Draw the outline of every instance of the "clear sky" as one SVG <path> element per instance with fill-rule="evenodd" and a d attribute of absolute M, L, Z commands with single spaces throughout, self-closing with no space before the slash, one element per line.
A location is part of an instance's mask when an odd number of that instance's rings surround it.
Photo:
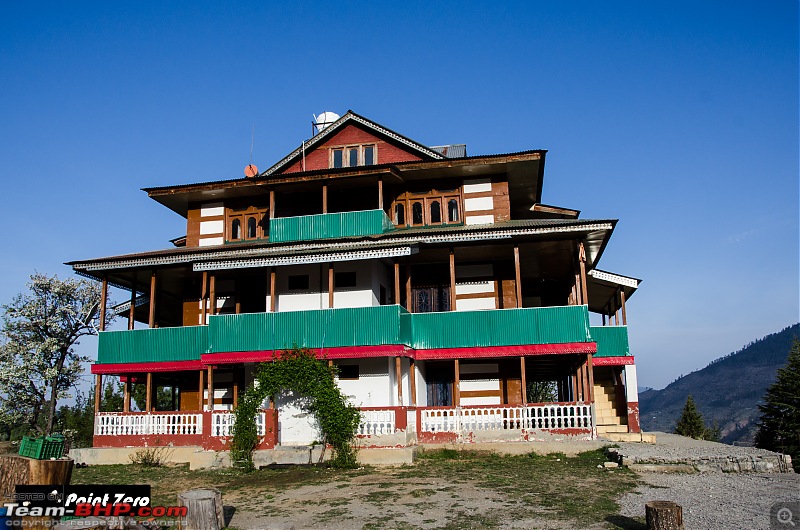
<path fill-rule="evenodd" d="M 3 2 L 0 6 L 0 170 L 5 249 L 0 255 L 0 301 L 8 302 L 34 271 L 69 276 L 65 261 L 168 247 L 170 239 L 185 234 L 185 220 L 146 197 L 138 188 L 239 177 L 250 156 L 251 129 L 255 126 L 254 162 L 264 170 L 310 135 L 312 113 L 352 110 L 427 145 L 467 142 L 470 155 L 548 148 L 544 202 L 582 210 L 583 218 L 620 218 L 600 267 L 645 280 L 629 305 L 630 333 L 641 385 L 659 388 L 752 340 L 798 322 L 798 2 L 791 0 L 764 2 L 357 2 L 340 4 L 249 2 Z"/>

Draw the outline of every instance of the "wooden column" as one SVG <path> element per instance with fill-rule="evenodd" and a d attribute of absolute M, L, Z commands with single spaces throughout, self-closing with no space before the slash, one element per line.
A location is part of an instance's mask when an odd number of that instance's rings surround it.
<path fill-rule="evenodd" d="M 207 321 L 207 307 L 208 293 L 207 289 L 208 285 L 208 275 L 207 271 L 203 271 L 202 276 L 201 299 L 201 325 L 206 325 Z"/>
<path fill-rule="evenodd" d="M 384 206 L 383 193 L 383 181 L 382 179 L 378 179 L 378 209 L 379 209 L 383 210 Z"/>
<path fill-rule="evenodd" d="M 131 398 L 131 387 L 132 383 L 131 380 L 132 376 L 128 376 L 124 385 L 123 408 L 123 412 L 130 412 Z"/>
<path fill-rule="evenodd" d="M 96 374 L 95 388 L 94 411 L 96 415 L 100 410 L 101 401 L 102 393 L 102 374 Z"/>
<path fill-rule="evenodd" d="M 207 405 L 209 411 L 213 411 L 214 401 L 214 396 L 213 375 L 214 367 L 210 365 L 207 369 L 208 370 L 207 385 L 208 394 Z"/>
<path fill-rule="evenodd" d="M 399 263 L 396 259 L 394 262 L 394 303 L 398 305 L 400 304 L 400 274 Z"/>
<path fill-rule="evenodd" d="M 516 244 L 514 248 L 515 280 L 517 304 L 516 305 L 517 308 L 522 308 L 522 293 L 521 278 L 520 259 L 519 248 Z"/>
<path fill-rule="evenodd" d="M 270 220 L 276 218 L 275 213 L 275 192 L 274 190 L 270 190 L 269 195 L 269 218 Z"/>
<path fill-rule="evenodd" d="M 583 305 L 582 296 L 582 291 L 580 279 L 580 275 L 577 271 L 575 274 L 575 283 L 574 281 L 576 296 L 576 305 Z"/>
<path fill-rule="evenodd" d="M 322 213 L 324 214 L 328 213 L 328 188 L 327 184 L 324 184 L 322 188 Z"/>
<path fill-rule="evenodd" d="M 460 371 L 459 360 L 455 358 L 454 363 L 454 379 L 453 398 L 454 406 L 460 406 Z"/>
<path fill-rule="evenodd" d="M 146 399 L 145 408 L 147 412 L 150 412 L 152 409 L 153 381 L 152 372 L 147 372 L 146 377 Z"/>
<path fill-rule="evenodd" d="M 521 380 L 521 394 L 522 404 L 525 405 L 527 404 L 527 395 L 526 372 L 526 364 L 524 356 L 520 356 Z"/>
<path fill-rule="evenodd" d="M 594 389 L 593 366 L 593 354 L 587 354 L 587 358 L 586 367 L 588 379 L 588 402 L 594 402 Z"/>
<path fill-rule="evenodd" d="M 277 300 L 276 293 L 276 272 L 274 267 L 270 269 L 270 311 L 275 313 L 276 309 L 276 304 Z"/>
<path fill-rule="evenodd" d="M 217 314 L 217 302 L 215 282 L 215 273 L 210 273 L 209 284 L 210 308 L 210 313 L 212 316 Z"/>
<path fill-rule="evenodd" d="M 233 408 L 235 409 L 238 405 L 238 392 L 239 388 L 238 379 L 238 375 L 234 367 L 233 376 L 233 389 L 232 387 L 233 393 Z"/>
<path fill-rule="evenodd" d="M 149 312 L 149 321 L 148 319 L 149 327 L 151 328 L 155 327 L 156 311 L 156 302 L 157 280 L 156 271 L 154 270 L 151 276 L 150 289 Z"/>
<path fill-rule="evenodd" d="M 579 242 L 579 258 L 580 274 L 581 284 L 582 304 L 587 305 L 588 303 L 588 294 L 586 278 L 586 257 L 585 248 L 583 242 Z"/>
<path fill-rule="evenodd" d="M 328 268 L 328 307 L 333 309 L 334 305 L 335 279 L 334 268 L 332 263 L 329 263 Z"/>
<path fill-rule="evenodd" d="M 571 397 L 570 395 L 571 401 L 578 402 L 577 391 L 577 371 L 569 375 L 569 379 L 571 384 Z"/>
<path fill-rule="evenodd" d="M 410 382 L 410 394 L 411 392 L 410 400 L 410 404 L 415 407 L 417 404 L 416 378 L 415 374 L 416 370 L 415 365 L 415 361 L 413 358 L 409 358 L 410 366 L 409 372 Z"/>
<path fill-rule="evenodd" d="M 402 378 L 402 370 L 401 357 L 396 355 L 395 360 L 395 370 L 396 374 L 397 390 L 398 406 L 403 406 L 403 401 Z"/>
<path fill-rule="evenodd" d="M 235 285 L 235 289 L 234 293 L 235 299 L 235 314 L 241 314 L 241 294 L 239 282 L 238 278 L 234 279 Z"/>
<path fill-rule="evenodd" d="M 406 266 L 406 308 L 409 313 L 413 312 L 412 295 L 411 272 L 411 265 L 409 261 Z"/>
<path fill-rule="evenodd" d="M 626 308 L 626 302 L 625 293 L 623 288 L 620 288 L 621 309 L 622 315 L 622 325 L 627 325 Z"/>
<path fill-rule="evenodd" d="M 105 331 L 106 316 L 107 298 L 108 284 L 107 277 L 104 276 L 101 283 L 101 296 L 100 303 L 99 326 L 99 331 Z"/>
<path fill-rule="evenodd" d="M 451 247 L 449 255 L 450 279 L 450 310 L 455 312 L 456 308 L 456 277 L 455 270 L 454 251 Z"/>
<path fill-rule="evenodd" d="M 135 325 L 135 305 L 136 295 L 135 280 L 132 284 L 131 290 L 130 305 L 128 319 L 128 330 L 133 330 Z"/>
<path fill-rule="evenodd" d="M 205 383 L 205 375 L 206 371 L 202 369 L 199 372 L 198 400 L 198 404 L 200 411 L 205 410 L 205 401 L 204 397 Z"/>

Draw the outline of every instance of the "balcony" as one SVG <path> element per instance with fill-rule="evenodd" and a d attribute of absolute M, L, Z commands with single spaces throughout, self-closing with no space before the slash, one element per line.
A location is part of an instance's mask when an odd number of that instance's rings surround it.
<path fill-rule="evenodd" d="M 594 356 L 595 358 L 614 357 L 621 357 L 630 356 L 627 326 L 594 326 L 590 328 L 590 333 L 593 341 L 597 343 L 597 352 Z"/>
<path fill-rule="evenodd" d="M 208 347 L 208 328 L 203 326 L 160 328 L 120 331 L 107 331 L 99 334 L 98 359 L 98 364 L 167 362 L 200 360 L 201 354 L 206 352 Z"/>
<path fill-rule="evenodd" d="M 383 210 L 365 210 L 360 211 L 312 215 L 278 218 L 270 220 L 270 233 L 269 237 L 271 242 L 282 242 L 303 241 L 382 234 L 395 228 Z"/>

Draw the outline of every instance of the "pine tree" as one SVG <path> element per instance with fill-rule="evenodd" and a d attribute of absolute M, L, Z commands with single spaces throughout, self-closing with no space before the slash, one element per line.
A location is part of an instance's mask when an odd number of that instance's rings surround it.
<path fill-rule="evenodd" d="M 778 370 L 776 382 L 768 389 L 764 400 L 764 404 L 759 406 L 762 413 L 755 438 L 755 446 L 762 448 L 780 452 L 791 456 L 795 470 L 800 469 L 800 341 L 796 337 L 790 350 L 787 363 L 784 367 Z"/>
<path fill-rule="evenodd" d="M 678 421 L 676 426 L 675 433 L 681 435 L 698 439 L 703 439 L 707 431 L 702 416 L 698 410 L 694 401 L 691 395 L 689 395 L 682 413 L 681 417 Z"/>

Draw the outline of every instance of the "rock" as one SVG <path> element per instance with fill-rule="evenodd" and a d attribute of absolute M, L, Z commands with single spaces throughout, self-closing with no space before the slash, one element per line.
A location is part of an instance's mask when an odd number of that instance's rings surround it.
<path fill-rule="evenodd" d="M 615 462 L 613 462 L 607 461 L 609 462 L 605 462 L 603 465 L 604 468 L 615 468 L 619 467 L 619 464 Z"/>

